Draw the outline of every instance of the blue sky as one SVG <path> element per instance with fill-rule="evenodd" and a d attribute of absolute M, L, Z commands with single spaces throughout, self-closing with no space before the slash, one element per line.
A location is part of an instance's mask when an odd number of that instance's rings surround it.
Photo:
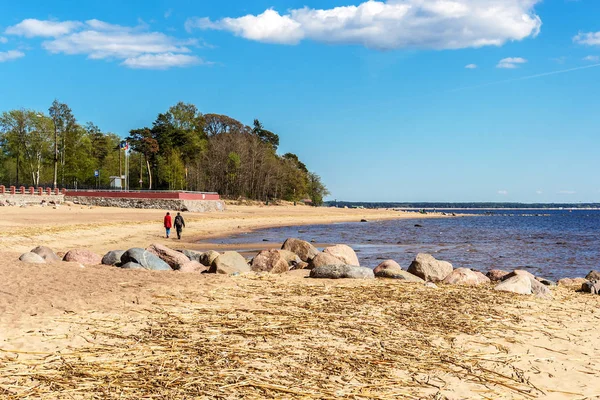
<path fill-rule="evenodd" d="M 372 1 L 332 0 L 208 1 L 180 0 L 79 2 L 76 8 L 73 1 L 0 0 L 0 110 L 24 107 L 46 111 L 54 97 L 70 105 L 80 122 L 93 121 L 104 130 L 126 136 L 129 130 L 151 124 L 157 114 L 179 101 L 195 103 L 201 111 L 227 114 L 249 124 L 256 117 L 281 137 L 280 152 L 294 152 L 325 180 L 334 198 L 343 200 L 400 201 L 461 201 L 600 202 L 600 13 L 600 2 L 593 0 L 404 0 Z"/>

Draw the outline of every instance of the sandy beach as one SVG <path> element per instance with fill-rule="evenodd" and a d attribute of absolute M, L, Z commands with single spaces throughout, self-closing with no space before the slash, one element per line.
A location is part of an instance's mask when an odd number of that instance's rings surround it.
<path fill-rule="evenodd" d="M 600 338 L 596 332 L 600 317 L 600 298 L 563 287 L 552 288 L 553 300 L 495 292 L 491 286 L 476 287 L 442 286 L 436 290 L 419 285 L 379 279 L 371 281 L 305 279 L 306 271 L 294 271 L 278 276 L 267 274 L 234 276 L 122 270 L 117 268 L 63 263 L 32 265 L 17 261 L 19 254 L 41 244 L 60 252 L 82 247 L 98 252 L 161 243 L 176 248 L 196 248 L 198 240 L 267 227 L 425 216 L 393 211 L 292 207 L 231 206 L 222 214 L 186 214 L 185 240 L 164 239 L 161 223 L 163 211 L 76 207 L 50 208 L 0 208 L 0 277 L 0 398 L 205 398 L 315 398 L 390 399 L 394 398 L 473 399 L 593 399 L 600 398 Z"/>

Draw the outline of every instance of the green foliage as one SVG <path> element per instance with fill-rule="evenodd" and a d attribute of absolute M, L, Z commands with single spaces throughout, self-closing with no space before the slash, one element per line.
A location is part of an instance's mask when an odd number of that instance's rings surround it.
<path fill-rule="evenodd" d="M 201 113 L 195 105 L 180 102 L 159 114 L 150 127 L 132 129 L 126 139 L 130 143 L 129 171 L 130 188 L 213 191 L 230 198 L 245 198 L 261 200 L 282 199 L 295 202 L 309 197 L 315 205 L 320 205 L 328 192 L 318 175 L 311 173 L 295 153 L 287 153 L 281 156 L 276 153 L 281 141 L 278 134 L 268 131 L 257 118 L 250 127 L 226 115 Z M 61 186 L 95 187 L 94 170 L 100 170 L 100 185 L 109 186 L 109 176 L 122 175 L 124 171 L 124 153 L 120 148 L 121 136 L 104 132 L 92 122 L 82 125 L 77 122 L 69 106 L 55 99 L 47 114 L 31 110 L 12 110 L 0 114 L 0 184 L 47 185 L 56 182 Z"/>

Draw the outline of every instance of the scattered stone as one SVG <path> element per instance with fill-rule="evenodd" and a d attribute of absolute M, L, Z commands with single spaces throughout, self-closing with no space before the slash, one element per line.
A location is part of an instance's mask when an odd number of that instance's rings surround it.
<path fill-rule="evenodd" d="M 445 261 L 437 260 L 432 256 L 428 254 L 418 254 L 408 269 L 408 272 L 426 281 L 437 282 L 443 281 L 453 270 L 453 267 L 451 263 Z"/>
<path fill-rule="evenodd" d="M 104 265 L 114 266 L 120 263 L 121 263 L 121 258 L 125 251 L 121 250 L 114 250 L 107 253 L 106 253 L 102 259 L 101 263 Z"/>
<path fill-rule="evenodd" d="M 586 282 L 582 284 L 581 291 L 587 293 L 596 294 L 600 294 L 600 281 L 598 280 L 593 280 L 589 281 L 586 281 Z"/>
<path fill-rule="evenodd" d="M 199 262 L 209 268 L 212 263 L 221 253 L 218 252 L 213 250 L 209 250 L 209 251 L 202 253 L 201 254 L 199 258 Z"/>
<path fill-rule="evenodd" d="M 503 278 L 511 272 L 495 269 L 490 271 L 485 275 L 493 282 L 498 282 L 502 281 Z"/>
<path fill-rule="evenodd" d="M 327 279 L 374 279 L 374 275 L 373 270 L 364 267 L 347 265 L 326 265 L 313 268 L 310 273 L 310 278 Z"/>
<path fill-rule="evenodd" d="M 465 268 L 459 268 L 454 270 L 442 281 L 444 284 L 457 285 L 464 285 L 477 286 L 482 284 L 480 277 L 473 271 L 469 269 Z"/>
<path fill-rule="evenodd" d="M 361 221 L 359 222 L 364 223 L 368 222 L 368 220 L 366 219 L 361 219 Z"/>
<path fill-rule="evenodd" d="M 530 295 L 532 294 L 532 288 L 531 279 L 523 274 L 517 274 L 512 277 L 507 279 L 503 281 L 494 288 L 494 290 L 501 291 L 517 293 L 517 294 Z"/>
<path fill-rule="evenodd" d="M 414 227 L 420 228 L 424 227 L 420 224 L 415 224 Z"/>
<path fill-rule="evenodd" d="M 303 263 L 303 262 L 298 255 L 292 252 L 285 250 L 278 250 L 278 251 L 288 264 L 290 268 L 294 268 L 297 264 Z"/>
<path fill-rule="evenodd" d="M 243 256 L 236 252 L 232 251 L 228 251 L 220 255 L 214 259 L 207 273 L 229 274 L 228 275 L 236 273 L 238 274 L 252 271 L 250 267 Z"/>
<path fill-rule="evenodd" d="M 557 283 L 558 286 L 569 287 L 574 287 L 572 286 L 581 287 L 586 281 L 587 283 L 587 279 L 583 278 L 562 278 L 564 279 L 560 279 Z"/>
<path fill-rule="evenodd" d="M 427 288 L 434 289 L 439 289 L 438 286 L 431 282 L 425 282 L 424 286 Z"/>
<path fill-rule="evenodd" d="M 312 269 L 317 267 L 326 266 L 340 266 L 345 265 L 344 261 L 343 261 L 336 257 L 330 254 L 326 253 L 318 253 L 315 257 L 310 260 L 308 264 L 309 264 L 308 269 Z"/>
<path fill-rule="evenodd" d="M 128 262 L 126 263 L 121 265 L 120 268 L 124 269 L 141 270 L 145 269 L 143 266 L 137 263 L 133 262 Z"/>
<path fill-rule="evenodd" d="M 549 288 L 545 285 L 535 279 L 530 278 L 532 290 L 532 293 L 537 297 L 549 300 L 553 298 L 552 294 Z"/>
<path fill-rule="evenodd" d="M 292 267 L 291 266 L 291 270 L 299 270 L 303 269 L 308 270 L 310 269 L 310 264 L 303 261 L 301 261 Z"/>
<path fill-rule="evenodd" d="M 72 262 L 76 262 L 87 265 L 100 265 L 102 262 L 102 257 L 95 253 L 86 249 L 75 249 L 67 252 L 63 258 L 63 261 Z"/>
<path fill-rule="evenodd" d="M 152 244 L 146 249 L 151 253 L 157 256 L 162 260 L 168 264 L 171 268 L 175 270 L 180 270 L 181 266 L 191 261 L 189 258 L 182 253 L 175 250 L 169 248 L 161 244 Z"/>
<path fill-rule="evenodd" d="M 61 258 L 56 255 L 49 247 L 43 246 L 39 246 L 35 248 L 30 251 L 40 256 L 47 262 L 54 262 L 61 261 Z"/>
<path fill-rule="evenodd" d="M 252 261 L 252 265 L 251 270 L 257 272 L 268 272 L 276 274 L 280 274 L 289 271 L 290 267 L 288 262 L 278 250 L 265 250 L 260 252 Z"/>
<path fill-rule="evenodd" d="M 584 278 L 588 280 L 589 281 L 600 280 L 600 271 L 593 270 Z"/>
<path fill-rule="evenodd" d="M 302 261 L 306 262 L 310 262 L 319 252 L 312 244 L 302 240 L 294 238 L 289 238 L 284 242 L 282 246 L 282 250 L 290 251 L 298 255 Z"/>
<path fill-rule="evenodd" d="M 331 255 L 343 261 L 345 264 L 359 266 L 360 264 L 357 256 L 355 251 L 350 247 L 346 245 L 342 244 L 337 245 L 328 247 L 323 250 L 323 252 Z"/>
<path fill-rule="evenodd" d="M 128 250 L 122 255 L 121 260 L 122 268 L 124 268 L 127 263 L 131 262 L 139 264 L 142 268 L 150 270 L 159 271 L 171 271 L 172 269 L 167 263 L 162 260 L 157 256 L 142 248 L 133 248 Z"/>
<path fill-rule="evenodd" d="M 20 261 L 31 264 L 45 264 L 46 260 L 41 256 L 37 254 L 32 252 L 28 252 L 21 255 L 19 258 Z"/>
<path fill-rule="evenodd" d="M 182 273 L 202 273 L 206 271 L 207 271 L 207 267 L 200 263 L 200 262 L 193 260 L 190 261 L 182 265 L 180 269 L 178 271 Z"/>

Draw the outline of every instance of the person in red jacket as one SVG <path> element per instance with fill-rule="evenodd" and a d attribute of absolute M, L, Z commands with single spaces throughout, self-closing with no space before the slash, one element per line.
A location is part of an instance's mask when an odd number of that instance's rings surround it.
<path fill-rule="evenodd" d="M 172 229 L 172 220 L 169 212 L 167 212 L 165 217 L 164 218 L 164 227 L 166 231 L 166 238 L 169 238 L 170 232 L 171 227 Z"/>

